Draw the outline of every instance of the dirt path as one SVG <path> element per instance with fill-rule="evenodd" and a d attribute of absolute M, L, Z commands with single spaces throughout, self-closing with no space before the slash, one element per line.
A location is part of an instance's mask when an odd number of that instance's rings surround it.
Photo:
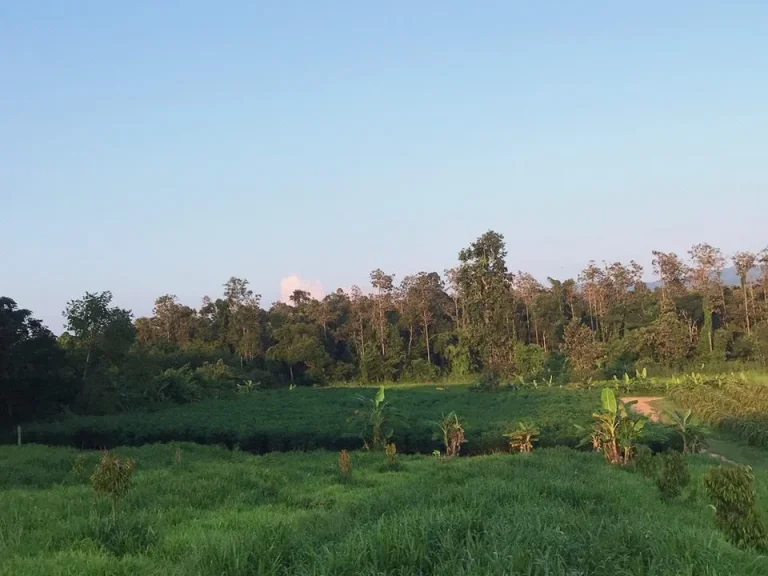
<path fill-rule="evenodd" d="M 620 399 L 626 403 L 633 401 L 638 401 L 631 408 L 635 411 L 647 417 L 654 422 L 660 422 L 659 409 L 651 403 L 665 399 L 661 397 L 639 396 L 637 397 L 624 397 Z M 737 464 L 737 463 L 717 453 L 702 449 L 701 453 L 709 456 L 719 461 L 731 464 Z"/>

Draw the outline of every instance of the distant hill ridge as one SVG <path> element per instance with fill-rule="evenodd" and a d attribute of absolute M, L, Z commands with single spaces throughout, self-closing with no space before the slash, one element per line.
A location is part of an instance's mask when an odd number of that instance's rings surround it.
<path fill-rule="evenodd" d="M 727 286 L 740 286 L 740 278 L 736 268 L 734 267 L 730 267 L 723 270 L 721 277 L 723 283 Z M 753 281 L 759 278 L 760 273 L 759 268 L 755 267 L 748 272 L 748 281 Z M 652 290 L 662 286 L 662 281 L 646 282 L 646 285 Z"/>

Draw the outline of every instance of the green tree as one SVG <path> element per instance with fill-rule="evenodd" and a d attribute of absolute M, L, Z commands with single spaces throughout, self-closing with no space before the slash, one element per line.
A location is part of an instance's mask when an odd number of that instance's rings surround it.
<path fill-rule="evenodd" d="M 740 287 L 743 298 L 745 321 L 745 326 L 747 334 L 751 334 L 750 309 L 750 300 L 748 297 L 749 287 L 748 277 L 749 273 L 756 265 L 758 258 L 756 254 L 749 252 L 738 252 L 732 258 L 733 263 L 736 268 L 740 281 Z M 755 298 L 752 295 L 752 300 Z M 754 308 L 754 303 L 751 304 Z"/>
<path fill-rule="evenodd" d="M 472 347 L 476 349 L 485 366 L 501 368 L 511 365 L 512 348 L 509 344 L 511 333 L 511 328 L 507 321 L 506 307 L 509 301 L 510 282 L 505 259 L 507 254 L 503 235 L 489 230 L 459 254 L 458 282 L 465 304 L 467 320 L 467 333 Z"/>
<path fill-rule="evenodd" d="M 592 333 L 588 327 L 581 323 L 578 319 L 574 318 L 565 329 L 564 340 L 565 338 L 564 347 L 573 367 L 575 373 L 583 377 L 589 376 L 596 371 L 603 356 L 603 350 L 601 345 L 593 340 Z"/>
<path fill-rule="evenodd" d="M 66 364 L 63 351 L 58 347 L 55 336 L 28 310 L 19 308 L 14 300 L 7 297 L 0 297 L 0 403 L 3 407 L 3 420 L 15 425 L 44 414 L 54 412 L 63 404 L 72 400 L 74 393 L 63 373 Z"/>
<path fill-rule="evenodd" d="M 71 333 L 77 346 L 85 351 L 82 372 L 83 385 L 81 393 L 86 400 L 89 394 L 88 383 L 88 372 L 95 354 L 100 353 L 109 359 L 117 360 L 125 354 L 135 338 L 135 328 L 132 323 L 131 311 L 110 306 L 112 299 L 112 292 L 106 291 L 99 293 L 86 293 L 83 298 L 70 301 L 63 313 L 67 320 L 67 328 Z"/>
<path fill-rule="evenodd" d="M 710 355 L 714 350 L 714 338 L 713 315 L 718 309 L 724 311 L 724 295 L 722 291 L 721 276 L 725 261 L 719 249 L 715 248 L 708 244 L 704 243 L 694 245 L 689 252 L 694 265 L 689 271 L 689 280 L 695 289 L 699 291 L 702 296 L 702 308 L 704 315 L 704 329 L 707 338 L 708 348 Z"/>

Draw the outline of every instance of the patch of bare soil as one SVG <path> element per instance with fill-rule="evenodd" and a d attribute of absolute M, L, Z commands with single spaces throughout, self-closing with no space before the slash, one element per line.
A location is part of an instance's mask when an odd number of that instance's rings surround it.
<path fill-rule="evenodd" d="M 650 420 L 654 422 L 658 422 L 660 418 L 658 409 L 650 403 L 663 399 L 663 397 L 654 397 L 644 396 L 642 397 L 625 397 L 620 400 L 626 403 L 636 401 L 638 402 L 631 407 L 635 411 L 645 416 L 649 417 Z"/>
<path fill-rule="evenodd" d="M 648 417 L 652 422 L 659 422 L 659 410 L 651 403 L 663 399 L 663 397 L 625 397 L 620 400 L 626 403 L 633 401 L 638 401 L 631 408 L 635 411 L 643 415 Z M 737 464 L 737 463 L 717 453 L 702 449 L 700 453 L 708 455 L 713 458 L 722 462 L 732 464 Z"/>

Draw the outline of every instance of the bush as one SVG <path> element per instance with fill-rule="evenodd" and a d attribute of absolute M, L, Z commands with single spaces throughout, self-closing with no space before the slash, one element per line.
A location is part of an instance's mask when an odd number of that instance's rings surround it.
<path fill-rule="evenodd" d="M 656 481 L 662 500 L 667 501 L 679 497 L 683 489 L 690 483 L 691 478 L 684 455 L 676 451 L 671 451 L 663 455 L 659 456 L 661 460 Z"/>
<path fill-rule="evenodd" d="M 641 473 L 646 478 L 655 477 L 658 471 L 660 459 L 655 457 L 653 452 L 650 447 L 643 445 L 639 445 L 637 448 L 634 460 L 634 464 L 637 471 Z"/>
<path fill-rule="evenodd" d="M 749 548 L 764 549 L 768 548 L 768 533 L 765 522 L 758 512 L 752 469 L 747 466 L 721 466 L 708 472 L 704 478 L 705 485 L 708 495 L 715 507 L 716 513 L 716 523 L 719 529 L 724 532 L 729 541 L 740 548 Z"/>
<path fill-rule="evenodd" d="M 432 382 L 438 379 L 440 375 L 440 371 L 438 367 L 424 359 L 418 358 L 411 360 L 401 378 L 403 380 L 409 380 L 417 382 Z"/>
<path fill-rule="evenodd" d="M 542 347 L 535 344 L 525 344 L 518 342 L 514 348 L 515 372 L 518 376 L 526 380 L 543 378 L 544 374 L 546 358 L 546 354 Z"/>
<path fill-rule="evenodd" d="M 201 391 L 202 387 L 201 379 L 196 373 L 192 371 L 189 364 L 177 369 L 171 367 L 155 377 L 153 382 L 154 386 L 151 392 L 152 399 L 157 402 L 164 402 L 169 401 L 179 403 L 185 403 L 198 399 L 202 396 Z"/>
<path fill-rule="evenodd" d="M 474 389 L 486 391 L 496 391 L 500 388 L 502 380 L 502 376 L 499 370 L 490 368 L 483 371 L 478 378 L 474 386 Z"/>
<path fill-rule="evenodd" d="M 567 384 L 570 380 L 571 374 L 568 359 L 566 355 L 559 351 L 548 352 L 545 359 L 544 374 L 544 378 L 552 378 L 556 384 L 563 385 Z"/>

